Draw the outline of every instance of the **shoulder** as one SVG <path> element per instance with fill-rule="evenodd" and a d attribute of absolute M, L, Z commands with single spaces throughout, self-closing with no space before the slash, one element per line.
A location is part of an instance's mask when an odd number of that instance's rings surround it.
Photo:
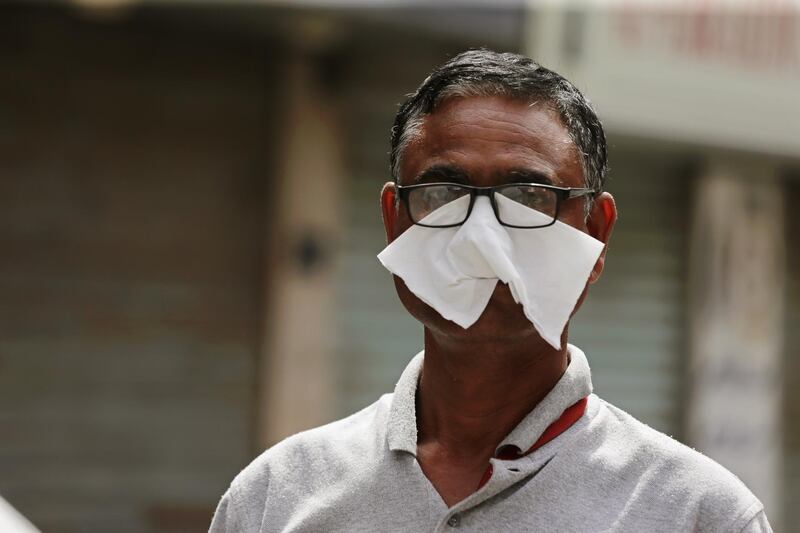
<path fill-rule="evenodd" d="M 345 418 L 316 428 L 301 432 L 285 439 L 264 452 L 242 471 L 231 484 L 244 489 L 248 487 L 260 487 L 271 478 L 299 478 L 317 474 L 326 478 L 340 474 L 340 469 L 350 467 L 353 462 L 360 463 L 368 456 L 383 451 L 385 438 L 385 423 L 391 401 L 391 395 L 387 394 L 371 405 L 356 413 Z"/>
<path fill-rule="evenodd" d="M 286 506 L 306 495 L 322 490 L 327 486 L 344 482 L 370 466 L 370 458 L 385 453 L 385 428 L 392 395 L 386 394 L 373 404 L 358 412 L 345 418 L 316 428 L 301 432 L 287 438 L 268 449 L 256 458 L 236 476 L 218 506 L 210 531 L 257 531 L 264 514 L 267 500 L 285 500 Z M 236 526 L 214 527 L 216 522 L 236 523 Z M 282 506 L 281 501 L 271 501 L 270 505 Z"/>
<path fill-rule="evenodd" d="M 601 469 L 616 473 L 620 479 L 628 481 L 635 489 L 671 512 L 677 510 L 692 515 L 685 518 L 704 529 L 727 525 L 725 530 L 740 531 L 759 514 L 763 512 L 763 505 L 735 475 L 712 459 L 643 423 L 624 411 L 596 397 L 599 404 L 596 415 L 590 424 L 597 443 L 593 459 Z"/>
<path fill-rule="evenodd" d="M 386 424 L 392 395 L 386 394 L 373 404 L 343 419 L 306 431 L 299 433 L 284 440 L 265 452 L 261 459 L 265 462 L 272 463 L 274 469 L 284 462 L 291 465 L 299 460 L 305 467 L 313 471 L 315 467 L 330 468 L 333 461 L 347 461 L 353 458 L 366 456 L 385 449 Z"/>

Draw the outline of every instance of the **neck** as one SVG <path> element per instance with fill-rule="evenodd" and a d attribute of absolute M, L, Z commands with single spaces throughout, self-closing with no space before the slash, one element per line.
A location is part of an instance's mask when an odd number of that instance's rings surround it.
<path fill-rule="evenodd" d="M 495 339 L 484 342 L 472 340 L 465 342 L 439 335 L 425 328 L 425 354 L 417 399 L 418 444 L 422 445 L 435 443 L 455 455 L 491 457 L 501 441 L 553 388 L 567 368 L 566 330 L 562 338 L 562 349 L 556 350 L 537 335 L 500 343 Z"/>

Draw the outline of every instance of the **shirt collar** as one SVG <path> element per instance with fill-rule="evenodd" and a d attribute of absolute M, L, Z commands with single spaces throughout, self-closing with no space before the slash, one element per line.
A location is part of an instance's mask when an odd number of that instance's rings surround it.
<path fill-rule="evenodd" d="M 394 451 L 406 451 L 416 456 L 417 442 L 416 409 L 415 403 L 416 392 L 424 356 L 424 349 L 414 357 L 403 372 L 395 387 L 388 421 L 387 438 L 390 449 Z"/>
<path fill-rule="evenodd" d="M 585 355 L 579 348 L 570 344 L 568 348 L 570 359 L 567 369 L 553 388 L 542 400 L 511 432 L 499 445 L 497 451 L 506 446 L 513 446 L 522 451 L 530 449 L 550 424 L 560 417 L 565 410 L 592 392 L 591 374 Z M 411 361 L 402 374 L 395 388 L 388 420 L 387 437 L 389 448 L 394 451 L 404 451 L 416 455 L 417 443 L 417 434 L 415 397 L 425 351 L 421 351 Z"/>

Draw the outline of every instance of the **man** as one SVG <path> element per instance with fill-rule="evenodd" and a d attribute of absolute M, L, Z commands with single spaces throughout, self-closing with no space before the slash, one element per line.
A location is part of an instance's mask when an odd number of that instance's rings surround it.
<path fill-rule="evenodd" d="M 436 70 L 401 107 L 392 130 L 392 169 L 396 182 L 385 183 L 380 197 L 388 245 L 378 258 L 393 274 L 397 292 L 406 309 L 424 325 L 424 350 L 408 365 L 394 392 L 349 418 L 288 438 L 260 456 L 235 479 L 219 505 L 210 531 L 500 531 L 721 531 L 742 532 L 771 531 L 761 504 L 738 479 L 713 461 L 646 426 L 592 394 L 587 357 L 568 342 L 568 318 L 580 307 L 589 285 L 601 276 L 607 246 L 617 215 L 613 197 L 602 189 L 607 167 L 603 128 L 587 101 L 569 81 L 522 56 L 484 51 L 464 52 Z"/>

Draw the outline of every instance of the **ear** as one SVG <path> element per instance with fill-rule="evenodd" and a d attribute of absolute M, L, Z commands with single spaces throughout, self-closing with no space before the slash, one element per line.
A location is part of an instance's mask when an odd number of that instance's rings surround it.
<path fill-rule="evenodd" d="M 382 217 L 386 233 L 387 240 L 387 244 L 391 243 L 397 237 L 398 219 L 397 190 L 393 182 L 386 182 L 382 188 L 380 198 Z"/>
<path fill-rule="evenodd" d="M 589 278 L 589 283 L 594 283 L 599 279 L 602 273 L 605 261 L 606 253 L 613 228 L 617 219 L 617 212 L 615 202 L 613 196 L 607 192 L 603 192 L 595 198 L 586 224 L 588 233 L 593 237 L 606 245 L 594 266 Z"/>

